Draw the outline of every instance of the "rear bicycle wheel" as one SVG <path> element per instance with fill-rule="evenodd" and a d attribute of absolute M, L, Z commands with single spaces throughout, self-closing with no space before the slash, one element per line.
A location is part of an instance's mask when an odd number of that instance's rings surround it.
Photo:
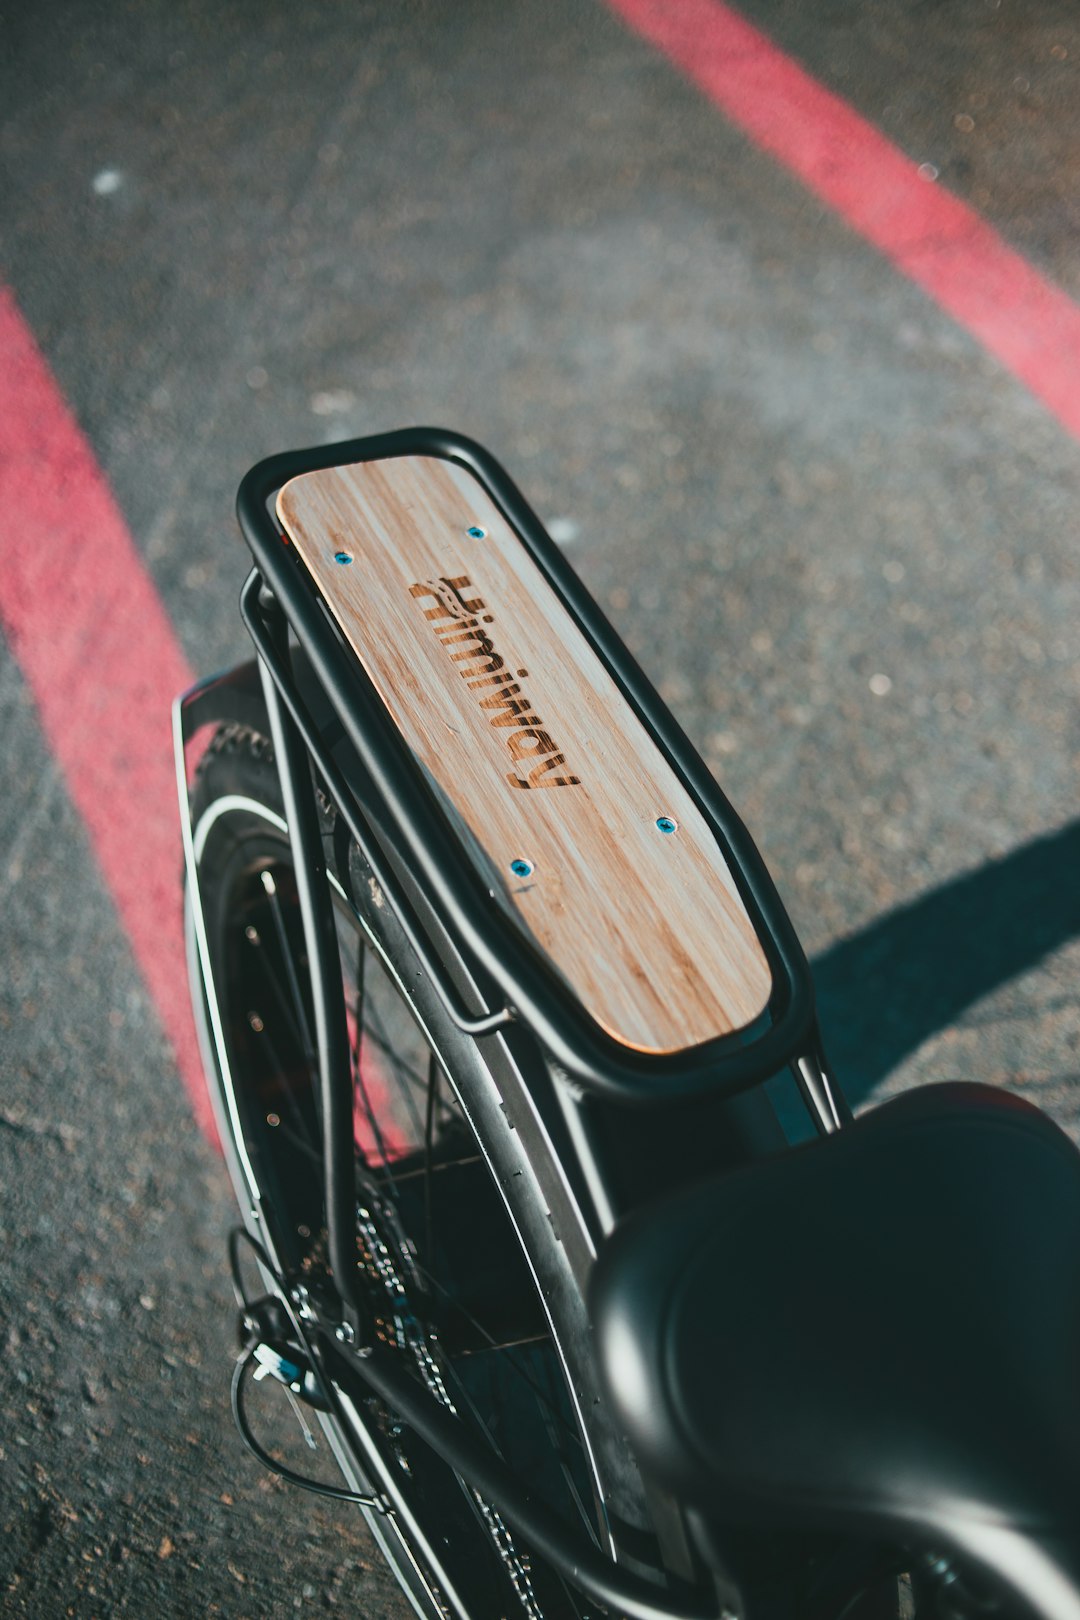
<path fill-rule="evenodd" d="M 559 1168 L 523 1141 L 503 1108 L 502 1070 L 511 1061 L 500 1037 L 470 1040 L 447 1017 L 364 861 L 324 803 L 324 844 L 333 893 L 353 1063 L 357 1205 L 356 1264 L 378 1330 L 432 1394 L 485 1432 L 516 1473 L 573 1525 L 610 1551 L 610 1518 L 643 1520 L 641 1484 L 627 1456 L 608 1466 L 621 1443 L 605 1430 L 580 1284 L 550 1217 L 550 1185 Z M 195 1009 L 202 1014 L 209 1086 L 240 1208 L 279 1269 L 317 1288 L 328 1279 L 313 1018 L 294 871 L 271 746 L 247 725 L 222 726 L 202 759 L 192 796 L 194 849 L 211 988 L 192 949 Z M 394 1501 L 392 1516 L 367 1515 L 375 1536 L 419 1615 L 583 1620 L 589 1605 L 547 1567 L 535 1564 L 492 1507 L 440 1462 L 377 1401 L 321 1419 L 352 1488 L 372 1489 Z"/>

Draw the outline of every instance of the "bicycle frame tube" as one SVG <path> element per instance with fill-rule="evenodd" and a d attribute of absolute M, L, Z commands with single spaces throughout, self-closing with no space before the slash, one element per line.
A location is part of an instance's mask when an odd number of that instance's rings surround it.
<path fill-rule="evenodd" d="M 353 1130 L 353 1083 L 337 937 L 321 843 L 314 790 L 304 742 L 280 700 L 273 678 L 263 663 L 260 670 L 292 849 L 311 980 L 320 1086 L 328 1242 L 331 1268 L 353 1332 L 362 1333 L 360 1294 L 355 1282 L 355 1176 Z M 263 604 L 280 657 L 288 658 L 287 624 L 271 600 Z"/>

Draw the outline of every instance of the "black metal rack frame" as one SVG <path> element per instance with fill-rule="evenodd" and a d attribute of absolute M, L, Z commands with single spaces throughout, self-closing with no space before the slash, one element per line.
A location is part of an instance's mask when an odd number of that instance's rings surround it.
<path fill-rule="evenodd" d="M 336 795 L 366 856 L 373 854 L 366 824 L 374 822 L 416 871 L 444 929 L 500 986 L 505 1003 L 477 1017 L 461 1007 L 423 940 L 413 939 L 459 1027 L 479 1036 L 514 1017 L 528 1025 L 554 1061 L 580 1086 L 625 1103 L 656 1104 L 711 1093 L 731 1094 L 758 1083 L 816 1050 L 814 998 L 807 962 L 771 879 L 746 830 L 681 729 L 502 468 L 478 444 L 442 430 L 418 428 L 276 456 L 253 467 L 240 486 L 236 508 L 257 569 L 245 588 L 241 608 L 264 667 L 316 767 Z M 647 1053 L 628 1047 L 599 1027 L 554 969 L 490 896 L 466 849 L 359 662 L 346 648 L 295 548 L 285 543 L 270 503 L 278 490 L 299 473 L 408 454 L 452 459 L 473 474 L 492 497 L 697 805 L 724 853 L 769 963 L 773 984 L 766 1024 L 673 1052 Z M 290 676 L 287 643 L 274 627 L 275 604 L 302 646 L 366 775 L 362 806 L 344 783 Z"/>

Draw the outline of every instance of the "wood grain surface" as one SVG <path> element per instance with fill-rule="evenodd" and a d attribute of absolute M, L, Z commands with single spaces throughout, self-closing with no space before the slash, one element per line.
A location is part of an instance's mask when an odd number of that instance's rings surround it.
<path fill-rule="evenodd" d="M 407 457 L 302 474 L 277 497 L 280 519 L 403 736 L 437 789 L 492 890 L 552 961 L 593 1018 L 621 1043 L 649 1052 L 674 1051 L 745 1026 L 763 1011 L 771 990 L 771 974 L 725 860 L 700 814 L 521 543 L 482 486 L 466 470 L 436 457 Z M 674 832 L 660 830 L 662 817 L 677 823 Z"/>

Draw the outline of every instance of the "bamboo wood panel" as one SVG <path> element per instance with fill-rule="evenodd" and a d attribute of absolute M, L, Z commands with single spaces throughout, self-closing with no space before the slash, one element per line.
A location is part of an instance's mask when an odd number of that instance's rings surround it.
<path fill-rule="evenodd" d="M 278 495 L 279 518 L 398 727 L 447 805 L 491 887 L 550 958 L 593 1018 L 619 1041 L 646 1052 L 674 1051 L 744 1026 L 761 1014 L 771 992 L 770 971 L 725 861 L 704 820 L 494 502 L 468 471 L 438 458 L 416 456 L 313 472 L 294 479 Z M 525 860 L 533 870 L 515 877 L 511 864 Z M 660 817 L 674 819 L 677 831 L 659 831 Z"/>

